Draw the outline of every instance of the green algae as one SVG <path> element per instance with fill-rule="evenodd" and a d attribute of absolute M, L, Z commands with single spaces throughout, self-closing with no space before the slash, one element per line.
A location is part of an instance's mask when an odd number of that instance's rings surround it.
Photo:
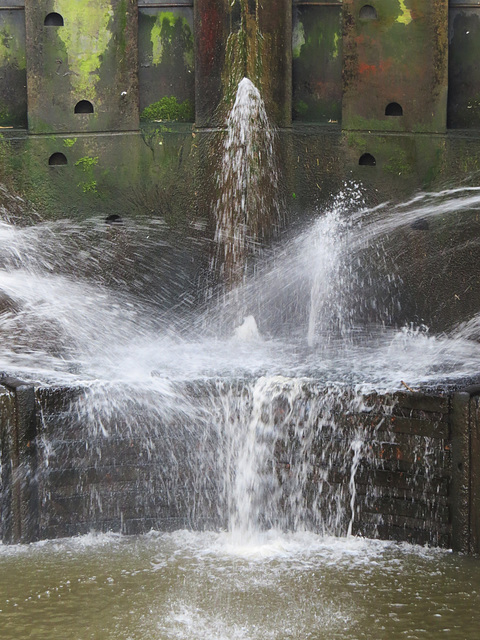
<path fill-rule="evenodd" d="M 113 34 L 108 28 L 114 14 L 110 0 L 55 0 L 54 9 L 64 17 L 64 26 L 58 30 L 59 37 L 64 44 L 68 57 L 69 66 L 72 73 L 71 82 L 74 89 L 86 99 L 93 99 L 95 95 L 95 88 L 100 79 L 99 71 L 105 54 Z"/>
<path fill-rule="evenodd" d="M 190 26 L 187 19 L 183 17 L 177 16 L 172 12 L 164 11 L 158 14 L 151 31 L 152 55 L 152 61 L 154 65 L 158 65 L 162 63 L 166 51 L 172 47 L 175 40 L 179 37 L 184 44 L 183 55 L 185 66 L 193 71 L 194 63 L 193 38 Z"/>
<path fill-rule="evenodd" d="M 399 0 L 400 8 L 400 13 L 397 19 L 397 22 L 407 25 L 411 22 L 412 22 L 412 18 L 411 11 L 407 9 L 405 4 L 405 0 Z"/>
<path fill-rule="evenodd" d="M 398 176 L 402 175 L 407 176 L 413 173 L 415 162 L 409 158 L 405 150 L 399 148 L 395 150 L 395 154 L 389 157 L 383 168 L 387 172 Z"/>
<path fill-rule="evenodd" d="M 76 185 L 85 193 L 98 193 L 97 187 L 98 183 L 94 175 L 94 169 L 98 164 L 98 156 L 93 157 L 89 156 L 85 156 L 78 159 L 75 163 L 75 167 L 80 168 L 83 174 L 83 179 Z"/>
<path fill-rule="evenodd" d="M 338 58 L 340 51 L 341 35 L 337 32 L 335 32 L 333 38 L 333 42 L 332 59 L 336 60 Z"/>
<path fill-rule="evenodd" d="M 24 43 L 24 39 L 22 39 L 16 29 L 11 24 L 5 23 L 0 30 L 0 67 L 7 66 L 13 66 L 19 69 L 24 70 L 26 67 L 26 53 Z"/>

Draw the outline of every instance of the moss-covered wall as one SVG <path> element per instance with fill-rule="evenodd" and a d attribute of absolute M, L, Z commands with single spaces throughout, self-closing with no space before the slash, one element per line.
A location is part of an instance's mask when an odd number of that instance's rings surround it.
<path fill-rule="evenodd" d="M 27 124 L 27 100 L 25 28 L 25 19 L 23 7 L 23 2 L 11 0 L 9 3 L 2 2 L 2 8 L 0 8 L 0 127 L 15 127 L 24 128 Z"/>
<path fill-rule="evenodd" d="M 41 214 L 49 218 L 68 218 L 79 219 L 98 215 L 106 217 L 113 213 L 127 219 L 146 217 L 161 217 L 177 230 L 189 222 L 197 209 L 194 204 L 196 148 L 190 125 L 173 129 L 159 122 L 144 127 L 143 133 L 125 132 L 120 135 L 84 134 L 54 134 L 38 136 L 26 136 L 6 131 L 0 139 L 0 183 L 8 183 L 11 189 L 24 195 Z M 65 164 L 48 164 L 51 156 L 58 153 L 64 154 Z"/>
<path fill-rule="evenodd" d="M 36 133 L 95 131 L 112 131 L 138 129 L 137 28 L 137 0 L 28 0 L 25 6 L 28 59 L 27 71 L 28 87 L 28 110 L 29 132 Z M 45 26 L 44 22 L 47 15 L 53 12 L 63 17 L 63 26 Z M 75 106 L 82 101 L 89 101 L 93 107 L 93 113 L 75 113 Z"/>
<path fill-rule="evenodd" d="M 139 9 L 139 33 L 138 37 L 139 53 L 139 93 L 140 112 L 142 120 L 152 120 L 156 119 L 194 121 L 195 81 L 193 19 L 193 2 L 176 7 L 162 7 L 155 3 L 145 2 Z"/>

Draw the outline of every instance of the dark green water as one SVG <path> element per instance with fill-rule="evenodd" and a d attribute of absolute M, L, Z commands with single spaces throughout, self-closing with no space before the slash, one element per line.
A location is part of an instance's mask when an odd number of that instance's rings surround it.
<path fill-rule="evenodd" d="M 270 533 L 261 539 L 240 543 L 227 534 L 181 532 L 128 538 L 114 535 L 91 536 L 36 544 L 29 547 L 0 547 L 0 639 L 122 640 L 237 640 L 334 639 L 435 638 L 477 640 L 480 636 L 480 560 L 442 551 L 368 540 L 323 538 L 310 534 L 280 535 Z"/>

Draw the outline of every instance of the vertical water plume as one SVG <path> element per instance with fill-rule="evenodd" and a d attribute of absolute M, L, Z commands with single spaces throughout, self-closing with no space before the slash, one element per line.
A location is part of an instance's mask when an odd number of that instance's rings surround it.
<path fill-rule="evenodd" d="M 347 234 L 348 224 L 345 219 L 340 216 L 338 208 L 333 208 L 320 219 L 315 227 L 313 236 L 308 246 L 309 250 L 309 260 L 311 271 L 311 283 L 307 333 L 307 342 L 310 347 L 314 346 L 320 338 L 324 341 L 337 334 L 345 338 L 349 327 L 348 322 L 348 308 L 345 304 L 348 287 L 348 273 L 346 267 L 346 254 L 345 249 L 348 241 Z"/>
<path fill-rule="evenodd" d="M 216 262 L 228 286 L 238 283 L 245 273 L 247 254 L 269 236 L 280 220 L 280 209 L 278 193 L 278 175 L 275 158 L 275 132 L 269 122 L 260 92 L 248 78 L 243 78 L 239 84 L 235 101 L 227 120 L 227 129 L 223 145 L 220 170 L 217 176 L 218 199 L 214 208 L 215 224 Z"/>

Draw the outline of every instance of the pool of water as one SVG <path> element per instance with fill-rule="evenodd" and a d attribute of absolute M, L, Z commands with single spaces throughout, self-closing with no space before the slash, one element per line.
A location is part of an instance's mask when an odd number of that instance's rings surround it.
<path fill-rule="evenodd" d="M 91 534 L 83 537 L 38 543 L 28 546 L 0 546 L 0 637 L 5 639 L 120 640 L 224 640 L 348 639 L 423 638 L 478 639 L 480 624 L 480 559 L 422 547 L 356 538 L 327 538 L 308 533 L 284 534 L 269 532 L 248 540 L 237 539 L 227 533 L 181 531 L 169 534 L 152 533 L 138 537 Z"/>

